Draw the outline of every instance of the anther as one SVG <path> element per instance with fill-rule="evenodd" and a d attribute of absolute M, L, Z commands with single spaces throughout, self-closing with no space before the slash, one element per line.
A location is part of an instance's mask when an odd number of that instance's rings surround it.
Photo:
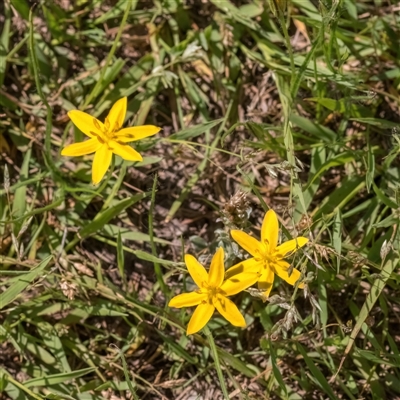
<path fill-rule="evenodd" d="M 96 137 L 98 141 L 102 144 L 106 143 L 105 142 L 101 136 L 94 132 L 90 131 L 90 135 L 91 134 Z"/>
<path fill-rule="evenodd" d="M 101 130 L 101 127 L 97 119 L 95 118 L 93 118 L 93 123 L 96 128 L 100 130 Z"/>
<path fill-rule="evenodd" d="M 106 131 L 109 131 L 110 127 L 110 123 L 108 117 L 106 117 L 105 120 L 105 127 Z"/>

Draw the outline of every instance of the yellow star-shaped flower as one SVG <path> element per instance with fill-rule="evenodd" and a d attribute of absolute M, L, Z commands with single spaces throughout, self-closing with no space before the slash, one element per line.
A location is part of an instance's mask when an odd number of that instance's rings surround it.
<path fill-rule="evenodd" d="M 185 255 L 185 262 L 189 272 L 198 289 L 192 292 L 178 295 L 171 299 L 168 305 L 175 308 L 197 306 L 190 320 L 187 330 L 187 334 L 194 334 L 203 328 L 208 322 L 216 308 L 233 326 L 246 327 L 246 322 L 235 304 L 227 297 L 236 294 L 254 284 L 257 280 L 259 274 L 251 273 L 246 273 L 238 274 L 224 281 L 225 270 L 224 265 L 224 249 L 220 247 L 212 258 L 209 273 L 206 270 L 192 255 Z"/>
<path fill-rule="evenodd" d="M 255 238 L 240 230 L 231 230 L 231 234 L 233 238 L 239 245 L 254 257 L 239 263 L 227 270 L 226 277 L 231 278 L 240 273 L 259 273 L 258 288 L 264 291 L 264 296 L 268 297 L 272 288 L 275 274 L 293 286 L 299 279 L 301 274 L 299 270 L 293 269 L 289 276 L 288 270 L 291 265 L 283 259 L 292 254 L 307 243 L 308 239 L 304 237 L 297 237 L 296 239 L 290 240 L 278 246 L 279 225 L 277 215 L 273 210 L 269 210 L 266 214 L 263 221 L 261 229 L 261 241 L 256 240 Z M 301 283 L 298 287 L 303 288 L 304 284 Z"/>
<path fill-rule="evenodd" d="M 159 132 L 161 128 L 151 125 L 122 128 L 125 119 L 127 107 L 127 98 L 123 97 L 114 104 L 106 118 L 104 123 L 84 112 L 77 110 L 69 111 L 68 115 L 74 124 L 86 135 L 91 139 L 67 146 L 62 150 L 61 155 L 66 156 L 80 156 L 95 153 L 92 169 L 92 180 L 94 184 L 98 184 L 104 176 L 111 162 L 113 153 L 128 161 L 143 161 L 142 156 L 126 143 L 139 140 L 155 134 Z"/>

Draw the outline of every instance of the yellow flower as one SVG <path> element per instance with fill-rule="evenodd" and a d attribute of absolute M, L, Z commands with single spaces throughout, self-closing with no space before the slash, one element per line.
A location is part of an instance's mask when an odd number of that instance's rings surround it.
<path fill-rule="evenodd" d="M 203 328 L 210 319 L 216 308 L 233 326 L 245 327 L 246 323 L 235 304 L 226 297 L 236 294 L 254 284 L 258 280 L 258 275 L 254 273 L 245 273 L 236 275 L 233 277 L 224 281 L 225 270 L 224 265 L 224 249 L 220 247 L 215 254 L 212 259 L 209 272 L 191 255 L 185 255 L 185 263 L 192 278 L 199 288 L 193 292 L 180 294 L 171 299 L 168 305 L 175 308 L 197 306 L 190 320 L 187 330 L 187 334 L 194 334 Z"/>
<path fill-rule="evenodd" d="M 72 144 L 64 148 L 61 153 L 64 156 L 80 156 L 95 153 L 92 170 L 92 180 L 95 185 L 101 181 L 110 165 L 113 153 L 129 161 L 143 161 L 142 156 L 127 143 L 145 138 L 153 135 L 159 132 L 161 128 L 151 125 L 122 128 L 125 119 L 127 106 L 127 98 L 123 97 L 114 104 L 106 118 L 104 123 L 84 112 L 77 110 L 69 111 L 68 115 L 74 124 L 90 139 L 83 142 Z"/>
<path fill-rule="evenodd" d="M 273 210 L 269 210 L 266 214 L 264 218 L 261 230 L 261 241 L 256 240 L 255 238 L 240 230 L 231 230 L 231 234 L 233 238 L 239 245 L 253 256 L 253 257 L 235 265 L 227 271 L 226 275 L 229 279 L 239 273 L 254 272 L 259 273 L 258 288 L 264 291 L 264 296 L 268 297 L 272 288 L 275 274 L 293 286 L 299 279 L 301 274 L 299 270 L 293 269 L 289 277 L 288 271 L 290 264 L 283 259 L 289 256 L 308 242 L 308 239 L 304 237 L 297 237 L 296 239 L 290 240 L 278 246 L 279 225 L 277 215 Z M 301 283 L 298 287 L 303 288 L 304 284 Z"/>

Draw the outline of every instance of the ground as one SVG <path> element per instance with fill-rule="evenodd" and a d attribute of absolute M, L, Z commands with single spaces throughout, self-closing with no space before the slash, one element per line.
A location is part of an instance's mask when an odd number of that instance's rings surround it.
<path fill-rule="evenodd" d="M 400 107 L 400 7 L 395 1 L 208 1 L 198 0 L 132 1 L 6 0 L 0 7 L 0 168 L 3 184 L 0 194 L 1 325 L 0 330 L 0 399 L 8 399 L 310 399 L 400 399 L 400 301 L 399 247 Z M 184 262 L 184 254 L 193 254 L 207 269 L 218 246 L 224 248 L 226 269 L 250 255 L 233 241 L 230 231 L 239 228 L 258 238 L 266 210 L 273 209 L 280 219 L 280 242 L 303 235 L 310 241 L 287 260 L 302 273 L 303 290 L 276 277 L 270 297 L 265 299 L 255 286 L 232 297 L 246 320 L 247 328 L 235 328 L 216 312 L 204 330 L 188 337 L 185 330 L 194 308 L 171 309 L 167 304 L 174 295 L 196 289 Z M 63 157 L 61 149 L 86 138 L 71 122 L 67 112 L 79 109 L 103 121 L 114 103 L 125 95 L 129 99 L 125 127 L 150 124 L 162 128 L 158 134 L 131 144 L 144 157 L 142 162 L 125 161 L 116 156 L 100 185 L 91 184 L 93 156 Z"/>

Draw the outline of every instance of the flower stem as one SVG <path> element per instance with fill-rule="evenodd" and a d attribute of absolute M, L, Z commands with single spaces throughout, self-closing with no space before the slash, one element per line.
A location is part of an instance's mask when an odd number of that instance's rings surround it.
<path fill-rule="evenodd" d="M 129 15 L 129 13 L 132 7 L 135 8 L 138 0 L 128 0 L 126 4 L 126 8 L 121 21 L 118 31 L 110 51 L 106 58 L 104 65 L 100 72 L 100 76 L 97 82 L 91 92 L 87 97 L 84 103 L 81 108 L 83 109 L 92 102 L 92 100 L 96 98 L 99 94 L 103 88 L 105 75 L 115 53 L 120 39 Z"/>
<path fill-rule="evenodd" d="M 288 50 L 290 60 L 291 72 L 291 81 L 292 83 L 295 79 L 295 72 L 296 74 L 295 67 L 293 51 L 286 23 L 283 12 L 279 9 L 278 10 L 278 17 L 284 36 L 286 46 Z"/>
<path fill-rule="evenodd" d="M 29 49 L 29 58 L 31 63 L 35 81 L 36 88 L 40 98 L 46 108 L 46 121 L 45 144 L 45 150 L 43 153 L 45 163 L 53 174 L 57 174 L 58 172 L 51 155 L 51 144 L 52 122 L 53 114 L 52 109 L 47 100 L 47 99 L 42 90 L 42 86 L 40 80 L 40 72 L 38 60 L 36 52 L 36 46 L 34 36 L 33 11 L 34 6 L 30 9 L 29 16 L 29 43 L 28 47 Z"/>
<path fill-rule="evenodd" d="M 107 209 L 110 205 L 112 201 L 116 196 L 119 189 L 122 183 L 126 173 L 126 165 L 124 162 L 121 167 L 120 172 L 118 178 L 113 187 L 108 197 L 104 203 L 102 207 L 102 211 L 103 210 Z M 101 186 L 102 191 L 105 187 L 106 187 L 108 182 L 112 176 L 113 173 L 115 168 L 115 156 L 113 156 L 112 161 L 111 168 L 107 177 L 105 181 L 105 184 Z M 101 193 L 101 191 L 98 192 Z"/>
<path fill-rule="evenodd" d="M 210 348 L 211 349 L 217 373 L 225 400 L 229 400 L 229 396 L 222 372 L 218 354 L 217 348 L 211 332 L 209 328 L 206 325 L 203 329 L 203 331 L 207 338 Z"/>

